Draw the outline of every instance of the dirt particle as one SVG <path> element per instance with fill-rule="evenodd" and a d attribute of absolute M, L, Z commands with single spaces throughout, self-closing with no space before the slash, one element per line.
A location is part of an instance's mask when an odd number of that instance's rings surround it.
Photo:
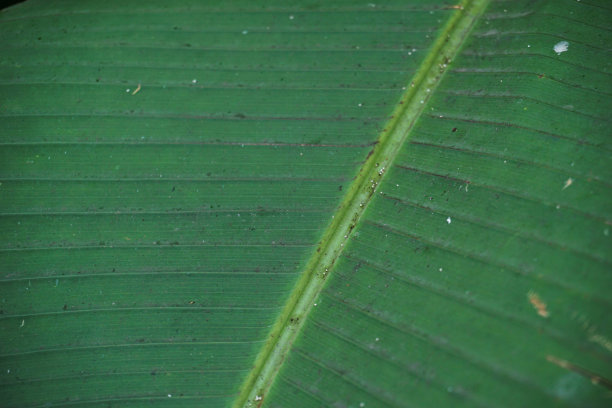
<path fill-rule="evenodd" d="M 532 291 L 529 291 L 527 295 L 528 298 L 533 307 L 535 308 L 539 316 L 543 317 L 544 318 L 548 318 L 549 316 L 549 311 L 548 313 L 546 302 L 542 301 L 538 294 Z"/>

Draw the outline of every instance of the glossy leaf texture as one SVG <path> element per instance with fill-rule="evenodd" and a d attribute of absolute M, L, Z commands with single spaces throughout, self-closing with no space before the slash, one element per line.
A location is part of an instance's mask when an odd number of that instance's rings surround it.
<path fill-rule="evenodd" d="M 0 397 L 6 407 L 232 406 L 303 270 L 394 110 L 456 7 L 456 2 L 419 0 L 360 3 L 352 1 L 229 2 L 31 1 L 4 10 L 0 16 L 0 224 Z M 612 90 L 609 39 L 610 6 L 604 1 L 492 1 L 424 109 L 341 255 L 269 393 L 261 398 L 267 407 L 604 406 L 610 403 L 612 329 L 609 314 L 612 211 L 609 115 Z M 567 40 L 568 50 L 557 54 L 554 46 Z"/>

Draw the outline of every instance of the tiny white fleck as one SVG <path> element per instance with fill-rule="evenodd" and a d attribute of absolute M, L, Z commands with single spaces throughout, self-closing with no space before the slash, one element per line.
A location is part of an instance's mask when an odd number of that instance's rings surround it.
<path fill-rule="evenodd" d="M 197 83 L 197 79 L 193 79 L 192 82 L 192 83 L 196 84 L 194 83 Z"/>
<path fill-rule="evenodd" d="M 126 93 L 129 93 L 130 91 L 129 87 L 127 90 L 126 88 Z"/>
<path fill-rule="evenodd" d="M 446 220 L 449 225 L 451 222 L 451 217 L 448 217 Z"/>
<path fill-rule="evenodd" d="M 424 100 L 421 100 L 420 103 L 423 104 L 424 102 Z"/>
<path fill-rule="evenodd" d="M 359 407 L 363 407 L 361 408 L 365 407 L 365 403 L 364 402 L 360 402 Z"/>
<path fill-rule="evenodd" d="M 22 320 L 20 327 L 20 328 L 24 327 L 25 323 L 25 320 Z"/>
<path fill-rule="evenodd" d="M 359 103 L 358 106 L 361 107 L 363 106 L 362 103 Z"/>
<path fill-rule="evenodd" d="M 262 396 L 258 395 L 256 397 L 255 395 L 255 399 L 256 401 L 260 401 L 264 398 Z"/>
<path fill-rule="evenodd" d="M 292 16 L 291 14 L 289 17 L 290 20 L 293 20 L 294 18 L 293 14 Z"/>
<path fill-rule="evenodd" d="M 314 303 L 315 308 L 317 305 L 317 303 Z"/>
<path fill-rule="evenodd" d="M 568 51 L 569 46 L 569 42 L 565 41 L 562 41 L 555 44 L 553 48 L 555 52 L 559 55 L 564 52 Z"/>
<path fill-rule="evenodd" d="M 170 398 L 172 397 L 172 394 L 169 394 L 167 395 L 169 399 Z"/>
<path fill-rule="evenodd" d="M 608 228 L 604 229 L 604 232 L 603 232 L 605 236 L 609 236 L 609 229 Z"/>
<path fill-rule="evenodd" d="M 532 47 L 530 46 L 532 45 L 527 45 L 528 48 Z"/>
<path fill-rule="evenodd" d="M 574 180 L 571 177 L 567 179 L 562 189 L 563 190 L 564 190 L 570 186 L 572 185 Z"/>
<path fill-rule="evenodd" d="M 380 340 L 377 336 L 375 339 L 376 343 L 377 342 Z"/>
<path fill-rule="evenodd" d="M 442 272 L 443 270 L 443 268 L 439 268 L 439 271 Z"/>
<path fill-rule="evenodd" d="M 242 33 L 244 35 L 248 34 L 248 30 L 243 30 Z"/>

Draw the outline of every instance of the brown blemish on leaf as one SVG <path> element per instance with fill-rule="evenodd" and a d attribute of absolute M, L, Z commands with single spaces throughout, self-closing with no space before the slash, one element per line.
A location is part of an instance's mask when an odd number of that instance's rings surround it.
<path fill-rule="evenodd" d="M 531 291 L 527 295 L 530 302 L 536 310 L 538 314 L 542 317 L 546 318 L 549 317 L 549 312 L 548 312 L 546 303 L 542 301 L 540 297 L 535 292 Z"/>
<path fill-rule="evenodd" d="M 589 379 L 595 385 L 601 385 L 609 389 L 612 389 L 612 381 L 604 377 L 564 360 L 551 355 L 547 355 L 546 360 L 562 368 L 579 374 Z"/>

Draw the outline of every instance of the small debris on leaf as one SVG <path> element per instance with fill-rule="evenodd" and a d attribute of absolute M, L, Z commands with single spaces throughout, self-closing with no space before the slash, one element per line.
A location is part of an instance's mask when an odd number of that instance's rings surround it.
<path fill-rule="evenodd" d="M 549 313 L 547 309 L 547 306 L 535 292 L 531 291 L 527 295 L 530 302 L 537 311 L 538 315 L 539 315 L 544 318 L 545 318 L 549 317 Z"/>
<path fill-rule="evenodd" d="M 562 41 L 555 44 L 553 48 L 555 52 L 559 55 L 564 52 L 568 51 L 569 46 L 569 42 L 565 41 Z"/>

